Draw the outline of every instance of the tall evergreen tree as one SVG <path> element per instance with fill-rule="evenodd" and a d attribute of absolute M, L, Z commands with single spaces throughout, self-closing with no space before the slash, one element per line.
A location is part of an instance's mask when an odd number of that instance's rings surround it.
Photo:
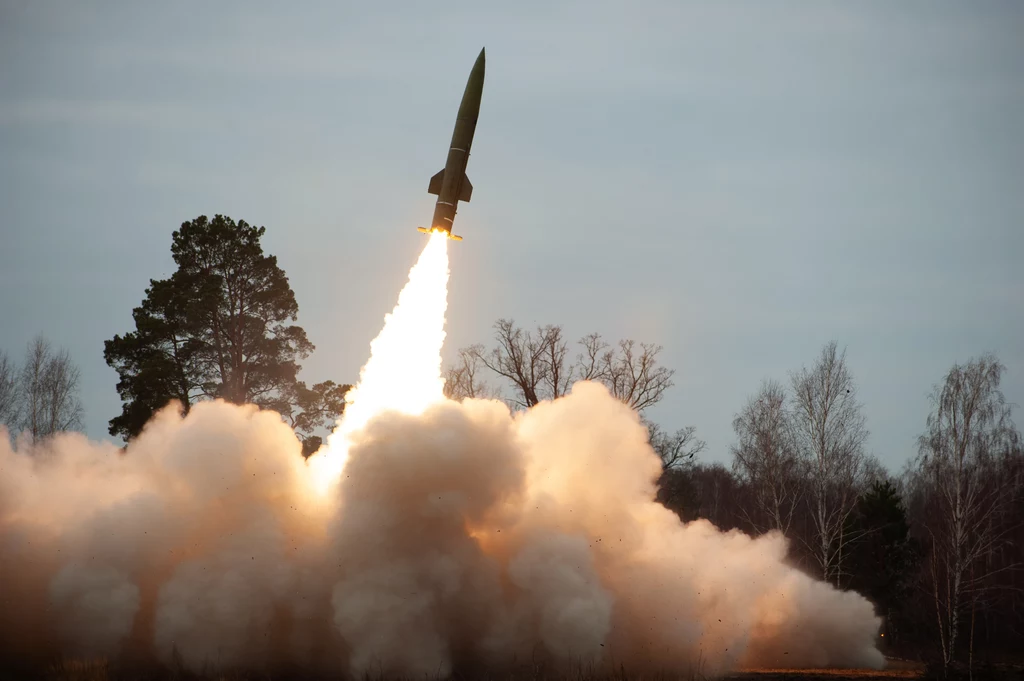
<path fill-rule="evenodd" d="M 311 428 L 329 416 L 338 416 L 344 402 L 311 398 L 305 385 L 298 381 L 299 361 L 315 349 L 300 326 L 291 323 L 297 320 L 298 306 L 284 271 L 278 266 L 276 256 L 264 254 L 260 241 L 266 230 L 219 214 L 211 220 L 204 215 L 183 224 L 172 236 L 172 255 L 178 269 L 166 280 L 152 280 L 142 304 L 133 311 L 136 330 L 105 342 L 105 361 L 119 372 L 118 391 L 124 403 L 122 413 L 110 421 L 109 433 L 130 439 L 138 434 L 154 412 L 173 400 L 180 401 L 186 411 L 198 400 L 220 398 L 237 404 L 250 403 L 276 410 L 296 421 L 293 412 L 304 404 L 328 405 L 329 415 L 299 422 Z M 321 392 L 339 388 L 332 382 L 320 383 Z"/>
<path fill-rule="evenodd" d="M 896 638 L 900 629 L 899 617 L 895 616 L 900 607 L 907 599 L 920 556 L 920 549 L 910 536 L 910 527 L 902 498 L 896 487 L 889 480 L 875 482 L 858 500 L 850 533 L 859 538 L 851 545 L 848 587 L 864 595 L 875 604 L 877 613 L 885 619 L 887 632 L 891 638 Z"/>

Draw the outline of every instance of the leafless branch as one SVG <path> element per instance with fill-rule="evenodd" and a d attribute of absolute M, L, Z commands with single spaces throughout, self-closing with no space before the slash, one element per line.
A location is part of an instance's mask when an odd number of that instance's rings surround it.
<path fill-rule="evenodd" d="M 474 398 L 493 397 L 487 384 L 478 377 L 479 369 L 483 365 L 482 356 L 484 349 L 482 345 L 475 345 L 468 348 L 460 349 L 458 363 L 447 371 L 445 379 L 445 395 L 450 399 L 461 401 L 467 398 Z"/>
<path fill-rule="evenodd" d="M 648 427 L 651 446 L 659 455 L 662 461 L 663 470 L 668 470 L 680 468 L 692 462 L 696 456 L 706 448 L 706 442 L 696 437 L 694 426 L 685 427 L 671 434 L 664 431 L 657 424 L 649 423 Z"/>

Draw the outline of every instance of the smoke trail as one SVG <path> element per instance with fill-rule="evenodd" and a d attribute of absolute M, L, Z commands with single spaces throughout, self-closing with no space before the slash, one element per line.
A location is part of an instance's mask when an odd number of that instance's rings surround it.
<path fill-rule="evenodd" d="M 519 660 L 541 658 L 556 666 L 583 661 L 637 670 L 684 671 L 702 659 L 709 674 L 742 666 L 882 666 L 874 643 L 880 621 L 863 597 L 839 591 L 786 565 L 784 537 L 722 533 L 704 520 L 686 524 L 653 500 L 660 463 L 636 414 L 595 383 L 578 383 L 568 396 L 515 415 L 497 400 L 444 400 L 440 369 L 448 272 L 446 239 L 433 234 L 372 348 L 346 413 L 326 448 L 304 463 L 296 436 L 276 413 L 212 401 L 196 405 L 185 418 L 174 405 L 159 413 L 126 452 L 70 433 L 38 447 L 0 445 L 0 662 L 42 658 L 59 653 L 167 663 L 177 659 L 193 670 L 207 665 L 265 670 L 289 663 L 305 669 L 416 675 L 485 668 L 503 669 Z"/>

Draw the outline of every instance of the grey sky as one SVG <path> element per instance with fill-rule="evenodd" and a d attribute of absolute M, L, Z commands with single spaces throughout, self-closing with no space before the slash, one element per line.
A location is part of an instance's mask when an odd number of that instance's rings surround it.
<path fill-rule="evenodd" d="M 1024 5 L 1016 2 L 736 2 L 294 3 L 61 3 L 0 1 L 0 346 L 19 359 L 27 341 L 39 331 L 68 348 L 82 368 L 88 434 L 105 439 L 107 420 L 119 412 L 115 373 L 102 362 L 102 341 L 127 330 L 148 281 L 171 273 L 170 234 L 182 221 L 219 212 L 269 228 L 264 243 L 290 277 L 315 354 L 305 363 L 304 378 L 353 381 L 424 240 L 414 229 L 432 215 L 426 180 L 442 166 L 462 88 L 481 45 L 487 47 L 487 73 L 480 120 L 468 171 L 476 189 L 457 220 L 465 241 L 453 245 L 447 352 L 490 337 L 490 324 L 503 315 L 525 324 L 562 323 L 572 338 L 593 331 L 663 344 L 665 362 L 677 370 L 676 385 L 650 415 L 669 429 L 692 423 L 709 443 L 708 459 L 727 461 L 733 415 L 765 376 L 784 379 L 834 337 L 845 346 L 866 407 L 872 452 L 895 470 L 913 453 L 928 410 L 927 393 L 953 363 L 994 350 L 1008 367 L 1004 391 L 1011 402 L 1024 401 Z"/>

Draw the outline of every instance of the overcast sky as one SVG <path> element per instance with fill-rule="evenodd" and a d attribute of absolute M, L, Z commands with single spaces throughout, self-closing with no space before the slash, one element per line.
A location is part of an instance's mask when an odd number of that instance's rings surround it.
<path fill-rule="evenodd" d="M 1024 3 L 1008 2 L 532 2 L 95 3 L 0 0 L 0 347 L 19 359 L 32 335 L 43 333 L 80 363 L 88 435 L 107 439 L 107 421 L 120 411 L 115 372 L 102 359 L 103 341 L 128 330 L 149 279 L 171 274 L 170 233 L 184 221 L 218 212 L 267 227 L 264 245 L 288 274 L 300 306 L 299 320 L 318 350 L 303 365 L 306 380 L 353 381 L 425 238 L 414 229 L 431 218 L 427 181 L 443 164 L 462 89 L 479 49 L 487 46 L 487 68 L 481 114 L 468 171 L 475 192 L 456 222 L 464 241 L 453 243 L 447 353 L 490 337 L 495 319 L 562 324 L 572 338 L 594 331 L 664 345 L 663 360 L 677 371 L 675 385 L 649 415 L 669 429 L 693 424 L 709 444 L 707 459 L 728 461 L 733 415 L 766 376 L 784 380 L 833 338 L 846 348 L 871 430 L 869 449 L 895 471 L 912 455 L 929 409 L 927 393 L 952 365 L 991 350 L 1006 364 L 1006 399 L 1024 403 Z"/>

